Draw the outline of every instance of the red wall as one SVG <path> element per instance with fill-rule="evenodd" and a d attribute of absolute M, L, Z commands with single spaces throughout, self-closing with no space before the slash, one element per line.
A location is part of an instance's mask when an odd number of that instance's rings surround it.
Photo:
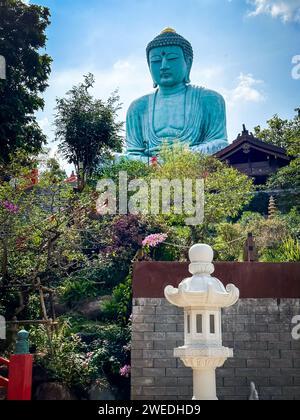
<path fill-rule="evenodd" d="M 300 298 L 300 263 L 256 263 L 220 262 L 215 264 L 215 272 L 213 275 L 225 284 L 232 283 L 240 289 L 240 298 Z M 136 298 L 160 298 L 164 297 L 164 288 L 168 285 L 172 285 L 175 287 L 186 277 L 190 277 L 188 270 L 188 263 L 168 262 L 138 262 L 134 265 L 133 288 L 133 296 Z"/>

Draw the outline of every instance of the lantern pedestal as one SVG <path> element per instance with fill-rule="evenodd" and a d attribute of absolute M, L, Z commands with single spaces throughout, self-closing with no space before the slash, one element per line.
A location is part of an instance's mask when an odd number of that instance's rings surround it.
<path fill-rule="evenodd" d="M 224 286 L 219 280 L 210 275 L 214 272 L 213 259 L 213 251 L 210 246 L 203 244 L 196 244 L 189 250 L 190 263 L 189 270 L 193 276 L 184 280 L 179 284 L 178 289 L 171 286 L 165 287 L 165 297 L 171 304 L 184 308 L 184 346 L 174 349 L 174 356 L 180 358 L 186 366 L 193 368 L 194 400 L 217 400 L 216 389 L 216 378 L 215 369 L 222 366 L 229 357 L 233 357 L 233 350 L 222 346 L 222 335 L 221 308 L 232 306 L 239 300 L 239 290 L 233 285 Z"/>

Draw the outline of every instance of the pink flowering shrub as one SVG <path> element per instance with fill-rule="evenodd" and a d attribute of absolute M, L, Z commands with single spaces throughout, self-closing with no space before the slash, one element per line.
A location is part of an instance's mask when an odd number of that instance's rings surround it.
<path fill-rule="evenodd" d="M 7 201 L 3 201 L 5 202 L 0 202 L 0 204 L 4 209 L 13 214 L 17 214 L 19 211 L 19 207 L 11 202 Z"/>
<path fill-rule="evenodd" d="M 156 247 L 167 239 L 168 235 L 167 234 L 159 233 L 157 234 L 152 234 L 146 237 L 142 242 L 143 247 Z"/>
<path fill-rule="evenodd" d="M 120 375 L 124 377 L 129 378 L 131 371 L 131 367 L 130 365 L 127 365 L 123 366 L 120 370 Z"/>

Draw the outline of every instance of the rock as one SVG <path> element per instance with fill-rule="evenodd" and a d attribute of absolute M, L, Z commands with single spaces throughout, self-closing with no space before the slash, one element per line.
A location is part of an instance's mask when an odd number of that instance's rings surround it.
<path fill-rule="evenodd" d="M 34 398 L 36 400 L 76 400 L 76 398 L 72 393 L 69 388 L 65 385 L 60 383 L 53 382 L 51 383 L 44 383 L 38 386 L 35 393 Z"/>
<path fill-rule="evenodd" d="M 89 400 L 99 401 L 106 400 L 110 401 L 111 400 L 116 400 L 115 391 L 109 387 L 105 387 L 94 384 L 90 389 L 88 394 L 89 396 Z"/>
<path fill-rule="evenodd" d="M 43 383 L 48 383 L 49 381 L 49 374 L 45 368 L 37 364 L 35 364 L 33 365 L 33 369 L 32 380 L 33 386 L 37 387 L 39 385 Z"/>
<path fill-rule="evenodd" d="M 68 307 L 67 304 L 59 302 L 55 302 L 54 307 L 56 316 L 60 316 L 65 314 L 70 311 Z"/>
<path fill-rule="evenodd" d="M 0 387 L 0 401 L 5 400 L 6 398 L 6 392 L 5 388 Z"/>
<path fill-rule="evenodd" d="M 96 300 L 85 302 L 81 304 L 78 304 L 76 308 L 76 312 L 80 314 L 86 318 L 90 320 L 96 320 L 100 319 L 103 312 L 104 306 L 105 304 L 111 300 L 111 296 L 103 296 L 96 299 Z"/>

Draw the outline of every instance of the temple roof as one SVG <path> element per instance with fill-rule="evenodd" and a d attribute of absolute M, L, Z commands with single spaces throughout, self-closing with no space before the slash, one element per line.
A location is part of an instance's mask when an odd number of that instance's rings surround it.
<path fill-rule="evenodd" d="M 218 152 L 214 156 L 222 161 L 226 159 L 235 153 L 241 150 L 247 153 L 246 149 L 250 150 L 250 148 L 266 153 L 270 154 L 290 162 L 290 158 L 287 154 L 285 149 L 271 144 L 263 141 L 257 138 L 252 134 L 246 128 L 244 124 L 242 133 L 238 135 L 237 139 L 233 141 L 233 143 Z"/>

